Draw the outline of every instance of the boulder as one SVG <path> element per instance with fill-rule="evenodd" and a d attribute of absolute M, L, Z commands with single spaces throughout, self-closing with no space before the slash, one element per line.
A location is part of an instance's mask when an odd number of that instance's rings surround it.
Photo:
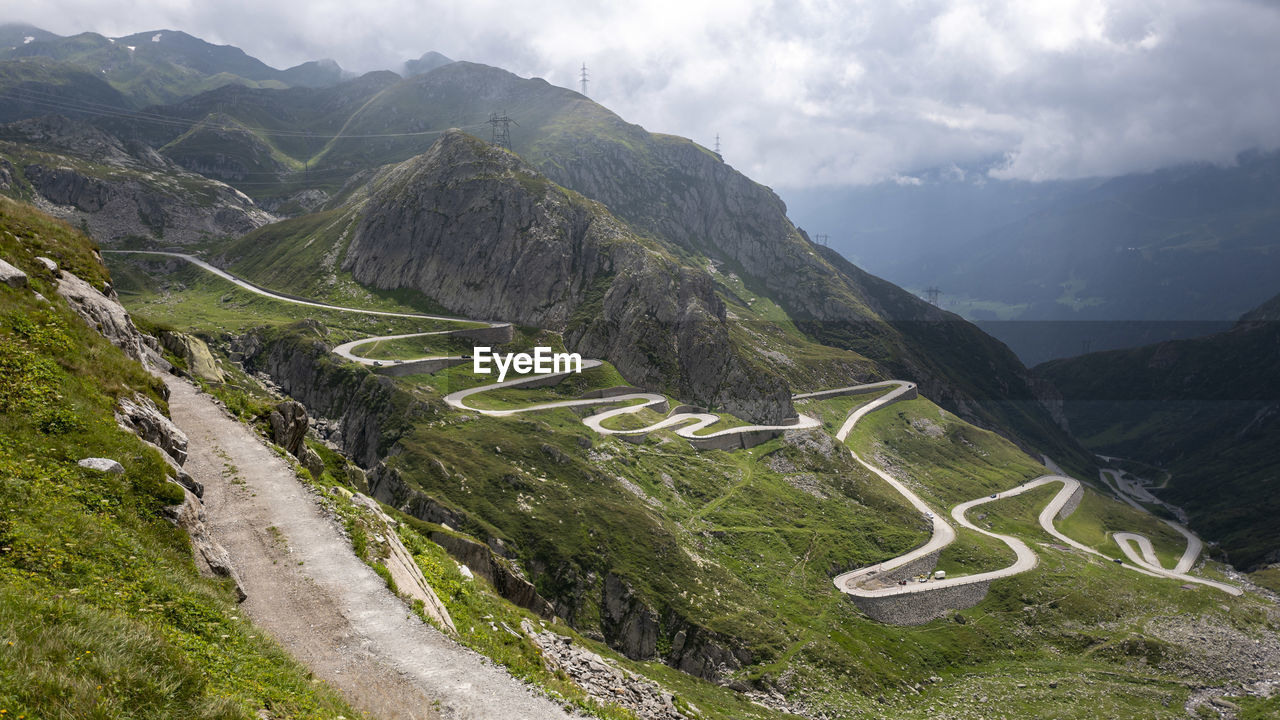
<path fill-rule="evenodd" d="M 304 406 L 300 403 L 290 400 L 278 404 L 271 411 L 268 418 L 272 433 L 272 440 L 297 458 L 304 444 L 304 439 L 310 423 Z"/>
<path fill-rule="evenodd" d="M 201 338 L 175 331 L 163 331 L 160 335 L 159 339 L 163 346 L 175 355 L 183 358 L 187 365 L 187 370 L 192 376 L 213 382 L 223 382 L 225 378 L 221 369 L 217 364 L 207 344 Z"/>
<path fill-rule="evenodd" d="M 318 479 L 325 469 L 325 465 L 320 455 L 314 450 L 304 444 L 298 458 L 303 467 L 311 473 L 312 477 Z"/>
<path fill-rule="evenodd" d="M 149 398 L 139 394 L 131 398 L 121 398 L 116 416 L 117 422 L 120 426 L 159 448 L 179 465 L 184 464 L 187 456 L 188 438 L 170 419 L 163 414 Z"/>
<path fill-rule="evenodd" d="M 42 256 L 38 256 L 34 259 L 54 275 L 58 277 L 58 266 L 55 261 L 47 257 Z"/>
<path fill-rule="evenodd" d="M 0 283 L 2 283 L 16 289 L 26 287 L 28 283 L 28 277 L 23 271 L 0 258 Z"/>
<path fill-rule="evenodd" d="M 77 464 L 81 467 L 107 473 L 116 474 L 124 474 L 125 470 L 120 463 L 112 459 L 96 457 L 91 457 L 80 460 Z"/>

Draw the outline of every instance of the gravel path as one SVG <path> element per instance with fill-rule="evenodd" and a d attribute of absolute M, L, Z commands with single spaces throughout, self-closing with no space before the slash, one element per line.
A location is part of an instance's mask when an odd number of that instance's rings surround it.
<path fill-rule="evenodd" d="M 413 616 L 367 565 L 357 559 L 336 522 L 322 512 L 312 493 L 298 481 L 289 465 L 247 428 L 184 380 L 169 377 L 173 421 L 190 437 L 190 455 L 185 469 L 204 484 L 208 531 L 229 551 L 248 597 L 242 609 L 255 623 L 276 638 L 286 650 L 359 708 L 385 720 L 439 718 L 465 720 L 553 720 L 570 717 L 557 705 L 534 693 L 503 670 Z"/>

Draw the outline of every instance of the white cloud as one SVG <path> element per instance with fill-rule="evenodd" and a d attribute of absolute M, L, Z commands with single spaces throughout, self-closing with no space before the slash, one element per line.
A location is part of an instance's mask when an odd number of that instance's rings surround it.
<path fill-rule="evenodd" d="M 235 44 L 279 68 L 327 56 L 356 71 L 392 67 L 431 48 L 455 58 L 485 62 L 576 89 L 579 64 L 589 64 L 591 97 L 650 130 L 682 134 L 709 146 L 720 132 L 726 160 L 763 182 L 780 185 L 857 183 L 913 177 L 916 171 L 1004 157 L 1000 177 L 1039 179 L 1115 174 L 1193 160 L 1229 161 L 1241 149 L 1280 147 L 1280 87 L 1273 79 L 1280 62 L 1280 8 L 1266 0 L 1036 0 L 797 1 L 661 0 L 618 3 L 379 0 L 227 0 L 205 4 L 189 0 L 45 0 L 27 4 L 14 17 L 64 34 L 91 28 L 108 35 L 177 28 L 215 42 Z"/>

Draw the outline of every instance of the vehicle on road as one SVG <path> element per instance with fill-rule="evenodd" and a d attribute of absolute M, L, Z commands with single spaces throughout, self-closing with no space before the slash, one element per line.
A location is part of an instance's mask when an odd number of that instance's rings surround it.
<path fill-rule="evenodd" d="M 946 572 L 942 570 L 939 570 L 934 573 L 934 579 L 941 580 L 946 578 Z"/>

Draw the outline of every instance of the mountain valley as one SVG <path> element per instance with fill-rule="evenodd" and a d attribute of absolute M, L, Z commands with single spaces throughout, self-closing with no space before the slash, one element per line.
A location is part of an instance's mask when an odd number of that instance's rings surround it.
<path fill-rule="evenodd" d="M 238 50 L 165 29 L 115 39 L 3 25 L 0 33 L 0 345 L 0 467 L 0 707 L 7 717 L 594 717 L 610 719 L 1269 717 L 1280 712 L 1280 620 L 1273 511 L 1275 299 L 1219 335 L 1027 366 L 980 327 L 860 268 L 795 225 L 779 196 L 690 139 L 646 131 L 573 90 L 430 52 L 399 69 L 354 76 L 328 60 L 277 70 Z M 481 344 L 509 354 L 544 347 L 586 358 L 581 373 L 478 375 L 470 357 Z M 982 262 L 1023 278 L 1017 251 Z M 505 144 L 498 113 L 517 119 Z M 119 462 L 101 473 L 86 458 Z"/>

